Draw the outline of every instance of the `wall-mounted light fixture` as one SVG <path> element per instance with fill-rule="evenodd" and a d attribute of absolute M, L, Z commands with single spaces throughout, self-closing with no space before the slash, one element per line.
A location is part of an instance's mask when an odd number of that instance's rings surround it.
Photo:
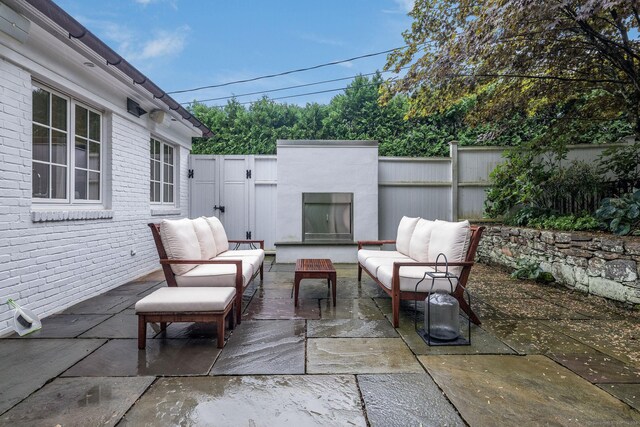
<path fill-rule="evenodd" d="M 149 114 L 149 118 L 154 122 L 158 124 L 159 124 L 163 123 L 165 116 L 165 111 L 158 109 L 153 109 Z"/>
<path fill-rule="evenodd" d="M 127 98 L 127 111 L 131 114 L 137 117 L 139 117 L 147 113 L 147 111 L 141 108 L 138 103 L 133 100 L 129 98 Z"/>

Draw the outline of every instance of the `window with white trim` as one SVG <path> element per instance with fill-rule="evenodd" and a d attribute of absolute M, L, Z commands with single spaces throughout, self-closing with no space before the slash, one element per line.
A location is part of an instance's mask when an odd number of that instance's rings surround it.
<path fill-rule="evenodd" d="M 32 194 L 34 202 L 41 203 L 72 204 L 96 204 L 102 202 L 102 174 L 103 142 L 102 131 L 103 114 L 75 100 L 47 88 L 34 84 L 32 91 Z"/>
<path fill-rule="evenodd" d="M 151 137 L 150 142 L 150 201 L 155 204 L 174 205 L 175 195 L 175 147 Z"/>

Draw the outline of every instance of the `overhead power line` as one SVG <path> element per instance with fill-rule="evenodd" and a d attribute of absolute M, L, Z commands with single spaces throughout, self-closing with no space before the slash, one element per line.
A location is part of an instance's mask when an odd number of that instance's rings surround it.
<path fill-rule="evenodd" d="M 197 100 L 180 103 L 183 105 L 191 105 L 197 103 L 201 103 L 213 101 L 224 100 L 241 97 L 269 93 L 298 88 L 306 87 L 328 83 L 353 79 L 359 76 L 369 76 L 377 74 L 389 73 L 393 71 L 378 71 L 369 73 L 356 75 L 348 77 L 339 78 L 297 85 L 290 86 L 267 90 L 246 93 L 220 97 Z M 410 67 L 403 67 L 401 70 L 406 69 Z"/>
<path fill-rule="evenodd" d="M 321 68 L 339 64 L 356 60 L 385 54 L 405 48 L 405 46 L 378 52 L 362 55 L 342 60 L 334 61 L 308 67 L 285 71 L 283 72 L 260 76 L 252 78 L 227 82 L 219 84 L 210 85 L 188 89 L 166 92 L 169 94 L 175 94 L 191 92 L 206 89 L 222 87 L 241 83 L 245 83 L 265 79 L 277 77 Z"/>
<path fill-rule="evenodd" d="M 277 100 L 286 99 L 304 96 L 334 92 L 346 90 L 351 87 L 348 86 L 346 87 L 338 88 L 319 91 L 310 92 L 298 94 L 279 97 L 272 98 L 268 98 L 269 101 L 273 101 Z M 245 102 L 239 102 L 240 105 L 253 104 L 259 101 L 247 101 Z M 362 87 L 366 87 L 376 85 L 379 83 L 369 83 L 361 86 Z M 216 105 L 210 107 L 219 108 L 223 108 L 225 105 Z M 393 81 L 396 79 L 392 79 L 389 81 Z"/>

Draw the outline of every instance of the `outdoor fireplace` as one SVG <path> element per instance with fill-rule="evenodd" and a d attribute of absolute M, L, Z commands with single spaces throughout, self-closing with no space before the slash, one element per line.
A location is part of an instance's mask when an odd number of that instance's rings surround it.
<path fill-rule="evenodd" d="M 302 224 L 303 228 L 302 233 L 302 240 L 305 242 L 328 242 L 353 241 L 353 193 L 302 193 Z"/>

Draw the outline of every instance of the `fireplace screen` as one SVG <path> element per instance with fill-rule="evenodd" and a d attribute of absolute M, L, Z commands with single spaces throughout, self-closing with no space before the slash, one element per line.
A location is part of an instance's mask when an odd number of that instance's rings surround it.
<path fill-rule="evenodd" d="M 303 193 L 303 241 L 309 242 L 320 241 L 332 242 L 341 241 L 353 241 L 353 232 L 352 228 L 353 218 L 353 193 Z"/>

